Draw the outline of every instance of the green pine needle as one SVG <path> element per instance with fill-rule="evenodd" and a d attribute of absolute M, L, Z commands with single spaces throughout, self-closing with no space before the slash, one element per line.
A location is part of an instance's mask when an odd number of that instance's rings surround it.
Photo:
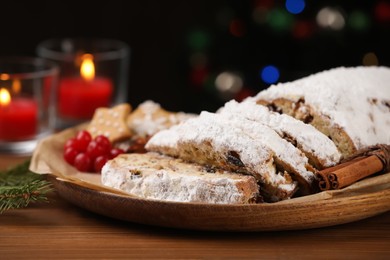
<path fill-rule="evenodd" d="M 4 172 L 0 172 L 0 214 L 6 210 L 27 207 L 32 202 L 47 202 L 48 200 L 46 196 L 52 189 L 50 182 L 44 180 L 43 176 L 32 172 L 29 169 L 30 160 L 28 160 Z"/>

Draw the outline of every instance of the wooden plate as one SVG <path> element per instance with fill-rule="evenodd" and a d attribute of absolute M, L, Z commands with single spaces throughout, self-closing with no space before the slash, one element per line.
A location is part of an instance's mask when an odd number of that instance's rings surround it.
<path fill-rule="evenodd" d="M 75 205 L 96 213 L 117 219 L 150 225 L 185 229 L 202 230 L 235 231 L 268 231 L 306 229 L 330 226 L 356 221 L 382 213 L 390 210 L 390 192 L 389 185 L 383 185 L 374 190 L 360 190 L 348 195 L 342 192 L 335 194 L 330 198 L 319 199 L 310 197 L 293 199 L 286 202 L 266 204 L 244 205 L 222 205 L 168 202 L 136 198 L 104 191 L 100 191 L 71 182 L 60 180 L 52 176 L 51 180 L 55 188 L 62 197 Z"/>
<path fill-rule="evenodd" d="M 390 173 L 368 178 L 341 190 L 326 191 L 311 195 L 275 203 L 240 205 L 228 205 L 172 202 L 144 199 L 131 196 L 109 188 L 103 187 L 100 183 L 100 176 L 96 174 L 90 174 L 77 172 L 62 159 L 62 148 L 64 143 L 78 128 L 74 128 L 54 135 L 43 140 L 39 145 L 33 155 L 30 167 L 32 171 L 48 175 L 59 195 L 68 201 L 80 207 L 99 214 L 114 218 L 137 223 L 166 227 L 185 229 L 219 231 L 266 231 L 308 229 L 330 226 L 351 222 L 377 215 L 390 210 Z"/>

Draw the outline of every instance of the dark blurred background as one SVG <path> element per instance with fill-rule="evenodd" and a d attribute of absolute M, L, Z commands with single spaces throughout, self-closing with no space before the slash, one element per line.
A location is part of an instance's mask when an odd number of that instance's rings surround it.
<path fill-rule="evenodd" d="M 213 111 L 232 98 L 240 100 L 248 95 L 252 95 L 274 83 L 293 80 L 323 70 L 339 66 L 381 65 L 390 67 L 390 1 L 378 0 L 357 1 L 285 0 L 281 1 L 263 0 L 243 1 L 237 0 L 179 0 L 101 1 L 77 1 L 10 0 L 1 2 L 0 15 L 2 24 L 0 34 L 0 55 L 24 55 L 35 56 L 37 43 L 49 38 L 74 37 L 93 37 L 112 38 L 124 41 L 131 47 L 131 59 L 129 73 L 129 93 L 128 100 L 134 107 L 146 99 L 155 100 L 168 110 L 194 112 L 205 110 Z"/>

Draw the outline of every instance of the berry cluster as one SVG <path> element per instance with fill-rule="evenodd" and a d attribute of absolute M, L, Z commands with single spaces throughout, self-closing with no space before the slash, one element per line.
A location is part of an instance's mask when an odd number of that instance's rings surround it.
<path fill-rule="evenodd" d="M 103 135 L 99 135 L 93 138 L 89 132 L 85 130 L 80 130 L 75 137 L 68 139 L 64 145 L 64 160 L 73 166 L 80 171 L 87 172 L 94 172 L 99 173 L 104 165 L 109 159 L 113 159 L 118 155 L 124 153 L 124 150 L 119 148 L 113 147 L 111 143 L 107 137 Z"/>

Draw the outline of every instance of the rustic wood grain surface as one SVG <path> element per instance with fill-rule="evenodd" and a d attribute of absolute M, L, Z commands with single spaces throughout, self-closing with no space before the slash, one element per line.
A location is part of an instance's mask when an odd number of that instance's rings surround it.
<path fill-rule="evenodd" d="M 388 259 L 390 252 L 390 211 L 377 216 L 354 222 L 330 227 L 295 231 L 251 232 L 222 232 L 194 231 L 150 226 L 122 221 L 103 216 L 78 207 L 60 198 L 54 191 L 50 196 L 49 203 L 39 204 L 33 204 L 27 208 L 7 211 L 0 215 L 0 259 L 146 259 L 300 259 Z M 22 161 L 26 158 L 0 155 L 0 169 L 4 169 Z"/>

